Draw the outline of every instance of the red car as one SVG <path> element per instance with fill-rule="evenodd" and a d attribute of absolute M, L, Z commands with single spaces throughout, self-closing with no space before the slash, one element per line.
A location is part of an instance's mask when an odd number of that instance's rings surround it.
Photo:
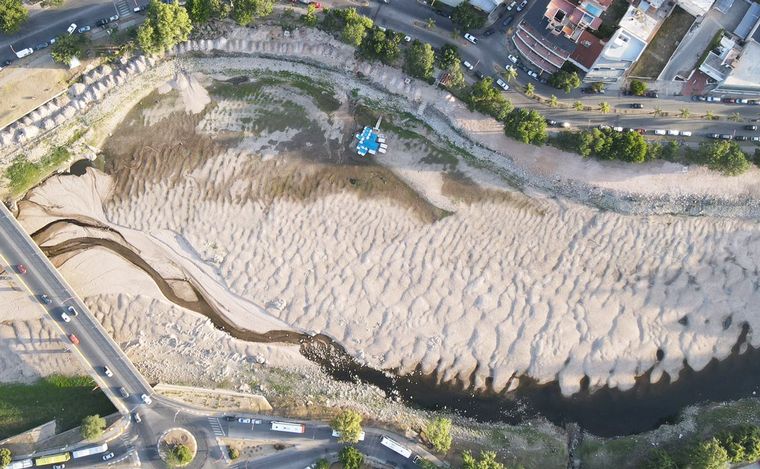
<path fill-rule="evenodd" d="M 20 274 L 26 274 L 27 272 L 27 271 L 26 267 L 22 264 L 18 264 L 16 267 L 17 272 Z"/>
<path fill-rule="evenodd" d="M 79 345 L 80 341 L 79 340 L 74 334 L 70 334 L 69 337 L 70 341 L 75 345 Z"/>

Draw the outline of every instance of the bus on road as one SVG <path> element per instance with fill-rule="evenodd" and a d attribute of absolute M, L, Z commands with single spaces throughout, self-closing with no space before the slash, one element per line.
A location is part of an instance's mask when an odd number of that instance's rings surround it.
<path fill-rule="evenodd" d="M 37 458 L 34 460 L 35 466 L 41 466 L 55 464 L 65 462 L 71 459 L 70 453 L 69 452 L 47 456 Z"/>
<path fill-rule="evenodd" d="M 299 433 L 301 434 L 305 432 L 305 427 L 303 424 L 284 422 L 279 422 L 271 421 L 271 430 L 273 431 L 293 433 Z"/>
<path fill-rule="evenodd" d="M 97 446 L 79 449 L 79 450 L 72 451 L 72 458 L 76 459 L 79 458 L 92 455 L 104 453 L 108 450 L 108 446 L 105 442 L 104 444 Z"/>
<path fill-rule="evenodd" d="M 381 440 L 381 444 L 386 447 L 397 453 L 405 458 L 409 458 L 412 453 L 411 451 L 392 439 L 387 437 L 383 436 Z"/>

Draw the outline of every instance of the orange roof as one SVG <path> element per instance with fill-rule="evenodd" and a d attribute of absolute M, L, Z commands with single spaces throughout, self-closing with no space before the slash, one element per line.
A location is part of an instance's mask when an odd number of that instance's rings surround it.
<path fill-rule="evenodd" d="M 584 30 L 578 40 L 577 46 L 570 56 L 571 59 L 579 64 L 587 70 L 591 68 L 604 47 L 604 43 L 594 35 L 585 30 Z"/>

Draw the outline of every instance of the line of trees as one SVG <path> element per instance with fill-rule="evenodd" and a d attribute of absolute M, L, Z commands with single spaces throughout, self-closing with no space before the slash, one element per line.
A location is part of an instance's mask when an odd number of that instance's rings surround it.
<path fill-rule="evenodd" d="M 663 449 L 658 449 L 652 452 L 642 466 L 643 469 L 679 469 L 683 468 L 706 469 L 723 469 L 729 464 L 737 464 L 754 462 L 760 459 L 760 428 L 753 425 L 739 427 L 729 431 L 722 432 L 712 438 L 698 442 L 676 451 L 670 452 Z"/>

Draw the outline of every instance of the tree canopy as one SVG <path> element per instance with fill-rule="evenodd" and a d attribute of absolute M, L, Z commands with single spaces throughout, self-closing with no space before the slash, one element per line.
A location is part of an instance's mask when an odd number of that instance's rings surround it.
<path fill-rule="evenodd" d="M 461 59 L 457 47 L 451 44 L 445 44 L 439 49 L 438 56 L 438 64 L 441 69 L 445 69 L 453 64 L 460 63 Z"/>
<path fill-rule="evenodd" d="M 642 469 L 678 469 L 678 466 L 669 453 L 660 448 L 650 454 L 648 458 L 642 463 Z"/>
<path fill-rule="evenodd" d="M 82 438 L 89 440 L 95 440 L 101 436 L 106 427 L 106 423 L 105 419 L 96 414 L 94 415 L 86 416 L 81 423 L 80 430 Z"/>
<path fill-rule="evenodd" d="M 462 455 L 463 460 L 462 467 L 464 469 L 505 469 L 505 466 L 497 461 L 495 452 L 491 451 L 482 451 L 479 458 L 475 458 L 469 451 L 465 451 Z"/>
<path fill-rule="evenodd" d="M 310 3 L 307 7 L 307 12 L 302 17 L 302 21 L 308 26 L 316 26 L 317 22 L 318 22 L 316 5 L 314 3 Z"/>
<path fill-rule="evenodd" d="M 345 469 L 360 469 L 363 464 L 364 460 L 364 455 L 359 451 L 355 448 L 351 446 L 346 446 L 340 451 L 339 456 L 339 460 L 342 464 Z"/>
<path fill-rule="evenodd" d="M 23 5 L 21 0 L 0 0 L 0 31 L 4 33 L 13 33 L 19 30 L 20 26 L 27 21 L 29 14 L 27 9 Z"/>
<path fill-rule="evenodd" d="M 341 39 L 345 42 L 355 46 L 359 46 L 367 33 L 373 26 L 373 21 L 369 18 L 358 13 L 356 9 L 352 7 L 351 8 L 335 9 L 326 9 L 323 25 L 326 29 L 334 31 L 341 31 Z"/>
<path fill-rule="evenodd" d="M 580 78 L 576 72 L 569 72 L 561 70 L 551 75 L 548 81 L 555 88 L 563 90 L 568 94 L 573 89 L 578 88 L 581 84 Z"/>
<path fill-rule="evenodd" d="M 414 40 L 406 50 L 404 67 L 406 72 L 415 77 L 427 80 L 433 79 L 433 68 L 435 56 L 432 48 L 430 44 Z"/>
<path fill-rule="evenodd" d="M 323 458 L 319 458 L 315 463 L 315 469 L 329 469 L 330 465 L 328 461 Z"/>
<path fill-rule="evenodd" d="M 363 39 L 359 47 L 359 52 L 363 57 L 371 59 L 379 60 L 387 64 L 393 63 L 400 56 L 400 49 L 401 35 L 390 31 L 383 31 L 379 29 L 372 29 Z"/>
<path fill-rule="evenodd" d="M 251 23 L 255 19 L 267 16 L 272 13 L 274 5 L 274 0 L 235 0 L 232 7 L 231 16 L 238 24 L 245 26 Z"/>
<path fill-rule="evenodd" d="M 447 453 L 451 447 L 452 441 L 451 430 L 452 422 L 449 418 L 437 417 L 428 423 L 425 429 L 425 435 L 438 453 Z"/>
<path fill-rule="evenodd" d="M 688 462 L 691 467 L 702 469 L 725 469 L 729 461 L 728 455 L 726 451 L 720 444 L 717 439 L 713 438 L 695 445 L 688 454 Z"/>
<path fill-rule="evenodd" d="M 637 80 L 632 80 L 629 85 L 629 89 L 632 94 L 636 96 L 641 96 L 645 94 L 647 90 L 647 85 L 641 81 Z"/>
<path fill-rule="evenodd" d="M 509 136 L 527 144 L 542 144 L 547 140 L 546 122 L 542 115 L 534 110 L 530 110 L 518 108 L 511 111 L 506 119 L 505 128 L 505 133 Z"/>
<path fill-rule="evenodd" d="M 486 21 L 486 15 L 475 8 L 467 1 L 462 1 L 453 11 L 451 17 L 452 22 L 460 26 L 465 31 L 467 31 L 480 28 L 484 26 Z"/>
<path fill-rule="evenodd" d="M 187 0 L 185 6 L 189 16 L 193 24 L 204 23 L 210 20 L 210 19 L 220 17 L 222 10 L 222 5 L 220 0 Z"/>
<path fill-rule="evenodd" d="M 4 467 L 10 464 L 12 460 L 12 455 L 11 451 L 7 448 L 0 448 L 0 467 Z"/>
<path fill-rule="evenodd" d="M 55 62 L 68 65 L 73 57 L 79 57 L 82 53 L 86 39 L 85 35 L 67 35 L 67 34 L 57 38 L 55 43 L 51 46 L 51 56 Z"/>
<path fill-rule="evenodd" d="M 339 441 L 347 443 L 354 443 L 358 442 L 362 431 L 361 423 L 362 421 L 362 416 L 357 411 L 349 409 L 343 409 L 331 422 L 331 427 L 336 431 L 340 433 Z"/>
<path fill-rule="evenodd" d="M 711 169 L 720 172 L 725 175 L 738 175 L 746 171 L 749 167 L 749 162 L 746 155 L 736 142 L 728 141 L 718 141 L 716 142 L 703 142 L 700 146 L 698 152 L 699 158 Z"/>
<path fill-rule="evenodd" d="M 151 0 L 148 7 L 146 19 L 137 31 L 137 38 L 140 46 L 147 54 L 155 54 L 160 53 L 180 42 L 187 40 L 192 29 L 192 24 L 186 9 L 180 6 L 178 2 L 168 4 L 155 0 Z"/>
<path fill-rule="evenodd" d="M 469 104 L 474 109 L 489 115 L 500 121 L 504 121 L 512 110 L 512 104 L 506 97 L 493 86 L 493 78 L 487 77 L 473 85 L 469 94 Z"/>
<path fill-rule="evenodd" d="M 171 448 L 167 456 L 167 461 L 169 465 L 178 466 L 183 466 L 189 463 L 193 458 L 190 448 L 182 444 L 178 444 Z"/>

